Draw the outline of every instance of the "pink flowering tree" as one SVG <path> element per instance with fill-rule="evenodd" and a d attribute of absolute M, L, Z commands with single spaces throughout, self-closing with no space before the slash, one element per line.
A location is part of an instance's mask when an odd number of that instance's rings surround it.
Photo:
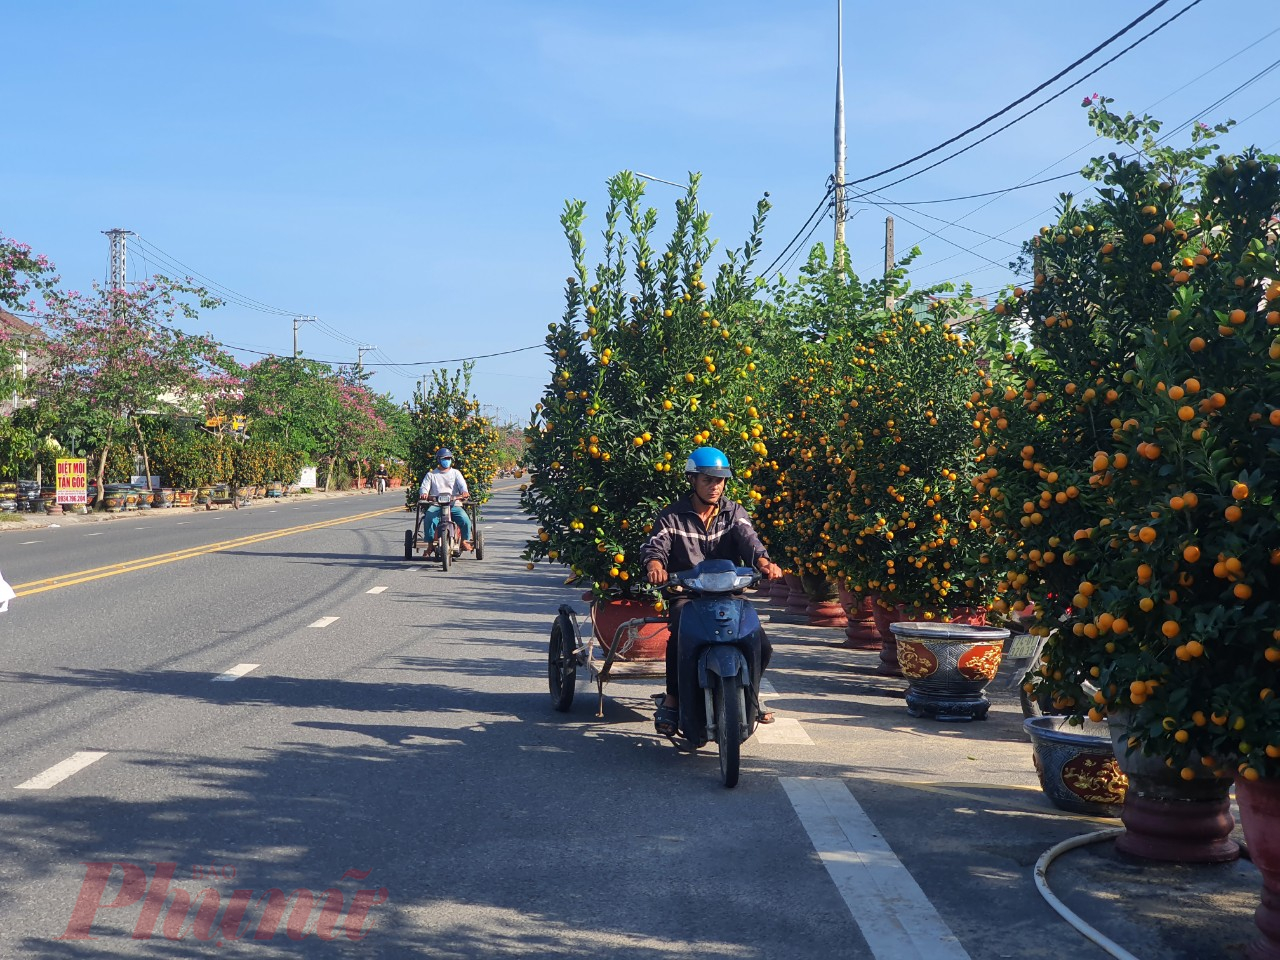
<path fill-rule="evenodd" d="M 126 290 L 95 287 L 91 294 L 46 289 L 42 327 L 49 339 L 44 348 L 49 361 L 32 376 L 34 391 L 42 406 L 62 421 L 74 417 L 96 441 L 98 489 L 101 497 L 109 449 L 131 430 L 135 433 L 148 478 L 151 466 L 140 421 L 142 416 L 200 409 L 204 388 L 213 382 L 222 390 L 238 367 L 211 337 L 187 334 L 176 326 L 177 319 L 196 319 L 199 307 L 211 308 L 219 303 L 200 288 L 162 278 Z"/>

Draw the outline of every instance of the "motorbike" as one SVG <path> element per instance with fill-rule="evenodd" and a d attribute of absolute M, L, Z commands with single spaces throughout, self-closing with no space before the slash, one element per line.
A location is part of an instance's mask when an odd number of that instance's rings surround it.
<path fill-rule="evenodd" d="M 680 613 L 678 665 L 679 731 L 692 750 L 712 741 L 718 744 L 721 779 L 727 788 L 738 783 L 741 745 L 755 732 L 759 712 L 758 691 L 761 675 L 762 626 L 753 606 L 741 595 L 743 590 L 758 583 L 762 575 L 755 569 L 737 567 L 729 560 L 705 560 L 689 571 L 671 574 L 666 590 L 672 598 L 688 598 Z"/>
<path fill-rule="evenodd" d="M 387 490 L 387 477 L 383 476 L 378 476 L 376 479 L 376 493 L 381 494 Z"/>
<path fill-rule="evenodd" d="M 460 556 L 462 551 L 462 542 L 461 527 L 453 517 L 452 508 L 456 498 L 447 494 L 437 494 L 432 502 L 440 508 L 440 517 L 437 524 L 433 543 L 436 557 L 440 562 L 444 572 L 448 572 L 454 559 Z"/>

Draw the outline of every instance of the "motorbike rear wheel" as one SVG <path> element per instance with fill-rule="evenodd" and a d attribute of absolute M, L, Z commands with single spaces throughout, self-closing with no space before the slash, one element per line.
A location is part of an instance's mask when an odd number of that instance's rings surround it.
<path fill-rule="evenodd" d="M 553 708 L 559 712 L 568 712 L 572 703 L 576 688 L 577 668 L 572 631 L 565 630 L 563 619 L 558 617 L 551 630 L 548 652 L 548 671 L 549 687 Z"/>
<path fill-rule="evenodd" d="M 718 682 L 713 692 L 721 777 L 725 788 L 735 787 L 739 779 L 742 714 L 744 699 L 738 677 L 718 677 Z"/>

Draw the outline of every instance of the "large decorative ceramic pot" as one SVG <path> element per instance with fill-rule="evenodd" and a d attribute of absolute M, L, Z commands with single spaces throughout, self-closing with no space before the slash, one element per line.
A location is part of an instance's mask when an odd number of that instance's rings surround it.
<path fill-rule="evenodd" d="M 653 602 L 637 600 L 592 600 L 591 615 L 595 637 L 606 650 L 610 649 L 616 638 L 620 644 L 619 655 L 631 659 L 659 659 L 664 657 L 669 636 L 669 628 L 666 622 L 638 625 L 624 630 L 620 638 L 617 633 L 618 629 L 624 622 L 639 618 L 663 616 Z"/>
<path fill-rule="evenodd" d="M 839 601 L 838 588 L 835 582 L 824 576 L 812 574 L 804 574 L 801 579 L 808 600 L 805 612 L 808 625 L 844 629 L 847 624 L 847 618 Z"/>
<path fill-rule="evenodd" d="M 794 575 L 784 574 L 782 578 L 772 582 L 769 598 L 769 607 L 781 610 L 786 608 L 790 595 L 791 589 L 787 578 Z"/>
<path fill-rule="evenodd" d="M 882 644 L 882 638 L 875 623 L 872 597 L 864 592 L 850 591 L 843 579 L 838 585 L 838 598 L 846 614 L 845 645 L 857 649 L 879 649 Z"/>
<path fill-rule="evenodd" d="M 1110 732 L 1117 761 L 1128 780 L 1128 789 L 1121 816 L 1125 831 L 1116 841 L 1116 849 L 1133 856 L 1162 861 L 1197 863 L 1226 862 L 1239 858 L 1239 846 L 1229 838 L 1234 826 L 1229 797 L 1232 775 L 1215 776 L 1194 757 L 1189 767 L 1197 771 L 1196 778 L 1185 780 L 1159 757 L 1142 755 L 1141 747 L 1129 744 L 1130 711 L 1112 710 L 1110 718 Z"/>
<path fill-rule="evenodd" d="M 913 716 L 952 722 L 964 722 L 986 718 L 990 704 L 984 693 L 986 686 L 996 676 L 1004 643 L 1011 633 L 1006 629 L 957 623 L 930 621 L 900 621 L 889 626 L 897 641 L 897 656 L 903 675 L 909 682 L 906 698 L 908 712 Z"/>
<path fill-rule="evenodd" d="M 1064 716 L 1042 716 L 1024 719 L 1024 727 L 1033 744 L 1033 760 L 1042 788 L 1053 804 L 1061 809 L 1087 815 L 1109 817 L 1119 816 L 1125 797 L 1127 779 L 1118 766 L 1107 724 L 1086 720 L 1079 726 L 1070 726 Z"/>
<path fill-rule="evenodd" d="M 881 646 L 877 671 L 880 675 L 891 676 L 903 676 L 897 657 L 897 641 L 890 628 L 892 624 L 901 620 L 901 615 L 897 607 L 888 607 L 882 604 L 878 595 L 872 595 L 872 614 L 876 629 L 881 638 Z"/>
<path fill-rule="evenodd" d="M 168 508 L 172 506 L 174 501 L 174 492 L 172 488 L 159 487 L 153 490 L 153 508 Z"/>
<path fill-rule="evenodd" d="M 0 511 L 9 512 L 16 512 L 17 508 L 19 488 L 18 483 L 10 481 L 0 482 Z"/>
<path fill-rule="evenodd" d="M 1235 789 L 1241 822 L 1251 861 L 1261 874 L 1263 882 L 1260 904 L 1255 913 L 1255 923 L 1263 936 L 1248 947 L 1248 956 L 1257 960 L 1280 960 L 1280 781 L 1262 779 L 1254 781 L 1241 778 L 1236 781 Z"/>
<path fill-rule="evenodd" d="M 127 491 L 131 488 L 124 484 L 104 484 L 104 507 L 109 512 L 119 512 L 125 509 L 127 505 Z"/>
<path fill-rule="evenodd" d="M 266 491 L 267 498 L 279 498 L 284 496 L 284 486 L 282 482 L 278 481 L 274 481 L 267 484 Z"/>
<path fill-rule="evenodd" d="M 800 617 L 805 617 L 808 606 L 808 596 L 805 591 L 802 578 L 798 575 L 791 573 L 786 573 L 784 577 L 788 590 L 785 609 L 787 613 Z"/>

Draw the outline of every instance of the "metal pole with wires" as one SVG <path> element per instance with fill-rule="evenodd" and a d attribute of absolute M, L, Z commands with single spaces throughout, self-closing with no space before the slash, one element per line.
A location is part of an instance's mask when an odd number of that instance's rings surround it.
<path fill-rule="evenodd" d="M 110 271 L 109 286 L 111 290 L 123 291 L 126 286 L 127 237 L 134 235 L 133 231 L 115 228 L 110 230 L 102 231 L 110 240 Z"/>
<path fill-rule="evenodd" d="M 357 375 L 361 374 L 363 370 L 363 357 L 364 353 L 378 350 L 378 346 L 365 346 L 357 346 L 358 356 L 356 367 L 356 371 Z"/>
<path fill-rule="evenodd" d="M 844 277 L 846 204 L 845 197 L 845 157 L 846 153 L 844 100 L 842 62 L 842 0 L 837 0 L 837 55 L 835 123 L 835 163 L 834 186 L 835 191 L 834 232 L 835 248 L 832 255 L 838 276 Z"/>

